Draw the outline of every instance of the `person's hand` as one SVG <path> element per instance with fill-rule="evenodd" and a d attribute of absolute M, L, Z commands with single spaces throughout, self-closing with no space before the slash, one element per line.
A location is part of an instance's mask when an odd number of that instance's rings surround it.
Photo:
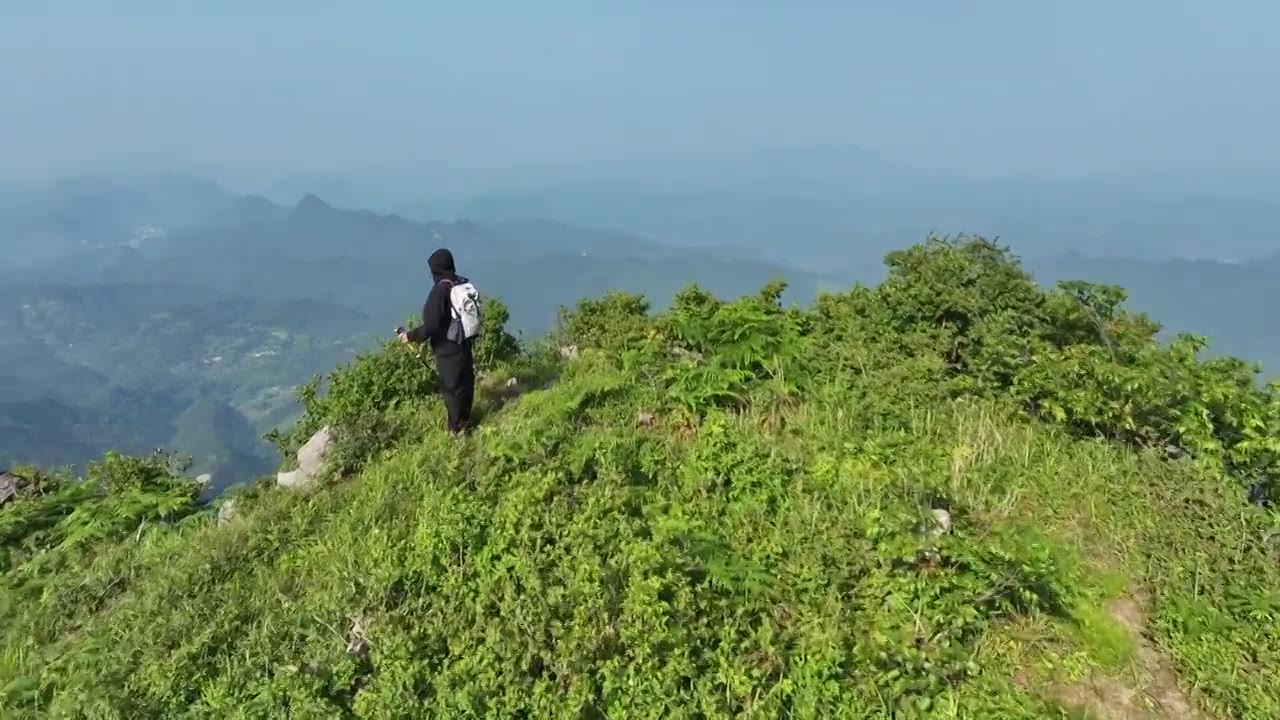
<path fill-rule="evenodd" d="M 408 344 L 410 342 L 409 337 L 407 332 L 402 331 L 397 333 L 397 337 L 398 336 L 402 343 Z"/>

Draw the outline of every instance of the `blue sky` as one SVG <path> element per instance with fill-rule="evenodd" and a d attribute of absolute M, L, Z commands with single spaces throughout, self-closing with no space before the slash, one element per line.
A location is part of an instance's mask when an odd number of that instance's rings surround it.
<path fill-rule="evenodd" d="M 1074 0 L 903 0 L 874 2 L 679 0 L 494 2 L 230 0 L 194 1 L 17 0 L 0 5 L 0 174 L 41 175 L 150 164 L 200 168 L 245 177 L 425 164 L 488 168 L 554 163 L 606 163 L 633 154 L 788 145 L 855 145 L 918 165 L 989 175 L 1083 176 L 1276 177 L 1280 150 L 1280 2 L 1257 0 Z"/>

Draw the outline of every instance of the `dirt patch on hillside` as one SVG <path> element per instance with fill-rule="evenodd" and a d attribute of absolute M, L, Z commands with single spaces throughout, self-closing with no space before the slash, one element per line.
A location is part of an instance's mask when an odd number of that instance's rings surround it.
<path fill-rule="evenodd" d="M 1170 661 L 1146 637 L 1148 598 L 1145 593 L 1135 593 L 1110 601 L 1106 606 L 1107 613 L 1128 632 L 1135 649 L 1133 675 L 1131 684 L 1112 678 L 1088 678 L 1078 683 L 1055 685 L 1050 692 L 1053 697 L 1069 708 L 1086 710 L 1091 718 L 1102 720 L 1207 720 L 1206 716 L 1182 689 Z"/>

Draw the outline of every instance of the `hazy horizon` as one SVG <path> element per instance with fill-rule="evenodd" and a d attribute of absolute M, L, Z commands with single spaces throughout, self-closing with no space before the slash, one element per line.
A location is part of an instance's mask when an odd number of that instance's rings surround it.
<path fill-rule="evenodd" d="M 0 92 L 12 101 L 0 120 L 0 152 L 10 179 L 48 178 L 85 172 L 170 170 L 203 174 L 244 189 L 296 174 L 368 175 L 407 169 L 487 175 L 553 167 L 607 168 L 650 153 L 697 153 L 790 147 L 857 147 L 896 163 L 965 175 L 1081 178 L 1274 179 L 1280 162 L 1280 96 L 1265 89 L 1280 86 L 1280 38 L 1266 30 L 1280 20 L 1280 6 L 1247 0 L 1220 6 L 1140 0 L 1120 6 L 1099 2 L 962 5 L 938 2 L 873 8 L 834 3 L 650 3 L 483 3 L 430 8 L 403 1 L 362 8 L 354 3 L 274 2 L 268 11 L 244 0 L 213 3 L 85 0 L 53 7 L 0 8 Z"/>

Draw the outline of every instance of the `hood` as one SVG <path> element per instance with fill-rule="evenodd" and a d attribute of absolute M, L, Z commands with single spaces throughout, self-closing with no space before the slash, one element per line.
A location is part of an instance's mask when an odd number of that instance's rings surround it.
<path fill-rule="evenodd" d="M 428 265 L 435 283 L 443 279 L 450 279 L 454 278 L 456 273 L 453 255 L 448 249 L 440 248 L 431 254 L 428 260 Z"/>

